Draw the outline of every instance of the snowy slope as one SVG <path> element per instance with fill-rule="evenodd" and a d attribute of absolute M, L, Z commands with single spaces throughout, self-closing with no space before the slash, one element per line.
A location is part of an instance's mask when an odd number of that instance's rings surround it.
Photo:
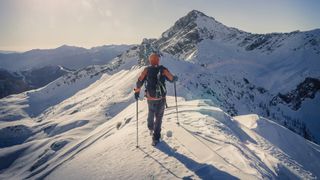
<path fill-rule="evenodd" d="M 256 132 L 240 124 L 218 108 L 213 107 L 203 100 L 187 101 L 180 99 L 179 104 L 182 126 L 175 124 L 176 119 L 175 110 L 172 106 L 166 110 L 166 117 L 163 123 L 165 132 L 169 130 L 173 132 L 173 137 L 163 137 L 164 141 L 155 148 L 150 146 L 150 137 L 147 131 L 146 124 L 144 120 L 147 116 L 146 103 L 141 103 L 140 119 L 140 148 L 135 149 L 135 104 L 131 105 L 112 120 L 104 124 L 104 129 L 94 139 L 95 143 L 84 151 L 74 155 L 71 160 L 60 166 L 52 173 L 48 175 L 48 179 L 59 179 L 67 176 L 73 179 L 146 179 L 150 178 L 163 179 L 180 179 L 184 178 L 201 179 L 230 179 L 297 178 L 311 179 L 316 177 L 319 166 L 319 151 L 310 143 L 293 133 L 267 120 L 264 125 L 258 128 L 267 130 L 271 129 L 280 135 L 274 137 L 272 141 Z M 303 151 L 290 156 L 284 153 L 282 146 L 290 147 L 297 145 L 311 153 L 307 154 Z M 284 133 L 289 140 L 298 139 L 299 143 L 276 141 Z M 119 122 L 123 123 L 118 130 L 114 127 Z M 174 104 L 174 99 L 170 97 L 167 103 Z M 250 120 L 250 116 L 238 118 Z M 73 173 L 78 170 L 78 173 Z"/>
<path fill-rule="evenodd" d="M 31 118 L 27 115 L 18 121 L 1 122 L 0 127 L 0 135 L 1 139 L 0 148 L 0 161 L 1 177 L 12 173 L 17 174 L 16 178 L 26 177 L 35 172 L 42 169 L 41 165 L 45 164 L 48 161 L 61 153 L 60 149 L 74 144 L 89 133 L 98 126 L 103 123 L 122 110 L 133 99 L 127 94 L 131 93 L 133 86 L 127 82 L 132 82 L 137 75 L 137 70 L 133 71 L 123 70 L 118 72 L 115 76 L 105 74 L 98 79 L 95 83 L 76 93 L 58 104 L 47 109 L 38 116 Z M 16 100 L 24 99 L 24 97 L 15 96 Z M 44 102 L 56 97 L 51 97 L 42 101 Z M 126 76 L 127 81 L 120 81 Z M 122 82 L 115 85 L 114 82 Z M 17 105 L 14 109 L 20 109 Z M 117 87 L 117 91 L 113 90 Z"/>
<path fill-rule="evenodd" d="M 147 111 L 146 102 L 139 102 L 139 140 L 140 148 L 135 149 L 136 136 L 135 104 L 132 95 L 132 89 L 135 81 L 142 69 L 132 65 L 138 61 L 128 58 L 119 69 L 99 76 L 85 87 L 80 88 L 72 94 L 36 115 L 32 117 L 28 114 L 18 121 L 7 121 L 0 124 L 1 147 L 0 152 L 0 178 L 5 179 L 38 178 L 59 179 L 67 177 L 71 179 L 135 179 L 158 178 L 162 179 L 187 178 L 199 179 L 220 178 L 260 179 L 267 178 L 295 178 L 312 179 L 319 176 L 319 146 L 311 143 L 301 137 L 278 125 L 258 116 L 239 117 L 233 118 L 221 110 L 210 100 L 197 100 L 187 101 L 179 97 L 179 115 L 182 126 L 176 126 L 176 116 L 173 97 L 168 97 L 168 103 L 170 107 L 166 110 L 163 125 L 163 142 L 155 148 L 150 146 L 151 138 L 148 134 L 146 126 L 146 119 Z M 39 95 L 47 90 L 50 94 L 57 91 L 50 88 L 51 84 L 45 88 L 27 93 L 28 97 L 15 95 L 0 101 L 18 111 L 22 103 L 13 104 L 21 100 L 36 97 L 47 97 L 38 101 L 40 104 L 52 99 L 56 99 L 59 95 L 45 96 Z M 183 71 L 196 72 L 201 70 L 201 66 L 195 68 L 192 63 L 178 61 L 168 58 L 162 62 L 168 66 L 176 67 L 169 70 L 179 73 Z M 173 137 L 169 138 L 165 135 L 168 130 L 173 131 Z M 184 96 L 188 97 L 188 91 L 178 91 Z M 168 84 L 169 95 L 172 95 L 172 85 Z M 82 84 L 86 80 L 80 79 L 74 84 Z M 57 89 L 66 90 L 63 86 L 56 86 Z M 250 120 L 250 125 L 246 124 L 243 119 Z M 181 89 L 183 78 L 177 87 Z M 300 150 L 292 150 L 297 146 Z"/>

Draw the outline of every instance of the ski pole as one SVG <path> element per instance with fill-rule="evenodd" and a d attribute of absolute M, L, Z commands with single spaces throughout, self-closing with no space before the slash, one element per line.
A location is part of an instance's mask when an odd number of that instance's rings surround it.
<path fill-rule="evenodd" d="M 180 125 L 178 116 L 178 112 L 177 99 L 176 86 L 176 82 L 174 82 L 174 88 L 175 98 L 176 106 L 177 120 L 177 124 Z"/>
<path fill-rule="evenodd" d="M 166 98 L 165 99 L 165 107 L 168 108 L 170 106 L 168 106 Z"/>
<path fill-rule="evenodd" d="M 136 148 L 139 148 L 138 141 L 138 98 L 136 101 L 136 120 L 137 118 L 136 127 L 136 132 L 137 130 L 136 139 L 136 144 L 137 142 Z"/>

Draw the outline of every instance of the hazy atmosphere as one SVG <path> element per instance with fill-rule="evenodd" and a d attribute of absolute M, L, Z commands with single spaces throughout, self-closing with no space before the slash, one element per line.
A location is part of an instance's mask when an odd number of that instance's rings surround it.
<path fill-rule="evenodd" d="M 71 0 L 2 0 L 0 3 L 0 50 L 24 51 L 36 48 L 53 48 L 65 44 L 85 47 L 89 47 L 107 44 L 137 44 L 141 42 L 143 38 L 156 38 L 160 36 L 162 32 L 171 26 L 178 18 L 183 16 L 192 9 L 197 9 L 225 24 L 234 27 L 250 32 L 260 33 L 281 32 L 288 32 L 296 30 L 310 30 L 320 27 L 320 23 L 319 19 L 320 15 L 320 2 L 316 0 L 310 0 L 306 1 L 300 0 L 270 0 L 266 1 L 260 0 L 230 0 L 226 1 L 218 0 L 197 0 L 191 1 L 177 0 L 173 1 L 167 0 L 131 0 L 127 1 L 105 0 L 81 0 L 77 1 Z"/>

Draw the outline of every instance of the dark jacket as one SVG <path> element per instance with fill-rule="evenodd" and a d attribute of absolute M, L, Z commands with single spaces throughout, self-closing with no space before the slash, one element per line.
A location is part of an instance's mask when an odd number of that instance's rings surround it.
<path fill-rule="evenodd" d="M 149 66 L 145 68 L 139 77 L 137 82 L 135 92 L 140 92 L 141 88 L 148 77 L 154 79 L 149 79 L 148 82 L 146 89 L 151 89 L 148 87 L 149 85 L 151 87 L 155 85 L 152 83 L 157 83 L 157 74 L 159 70 L 159 68 L 162 69 L 161 78 L 160 76 L 160 80 L 165 86 L 165 80 L 173 81 L 174 77 L 173 76 L 166 67 L 162 66 L 157 66 Z M 149 100 L 159 100 L 165 97 L 159 98 L 155 97 L 153 92 L 151 91 L 153 90 L 149 90 L 150 92 L 147 91 L 146 96 L 148 101 Z M 149 76 L 148 74 L 149 72 Z"/>

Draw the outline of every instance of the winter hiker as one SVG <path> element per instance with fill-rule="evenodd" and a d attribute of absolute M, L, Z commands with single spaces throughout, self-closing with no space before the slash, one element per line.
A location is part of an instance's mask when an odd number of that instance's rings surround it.
<path fill-rule="evenodd" d="M 166 103 L 166 91 L 165 80 L 172 82 L 177 81 L 177 76 L 173 76 L 165 66 L 159 65 L 160 57 L 157 53 L 152 53 L 149 57 L 149 61 L 150 65 L 144 69 L 138 79 L 134 93 L 136 100 L 139 98 L 140 90 L 144 83 L 146 83 L 145 88 L 145 95 L 147 99 L 148 107 L 149 110 L 148 113 L 147 125 L 151 135 L 153 135 L 152 140 L 152 145 L 155 146 L 159 142 L 161 129 L 162 120 Z"/>

